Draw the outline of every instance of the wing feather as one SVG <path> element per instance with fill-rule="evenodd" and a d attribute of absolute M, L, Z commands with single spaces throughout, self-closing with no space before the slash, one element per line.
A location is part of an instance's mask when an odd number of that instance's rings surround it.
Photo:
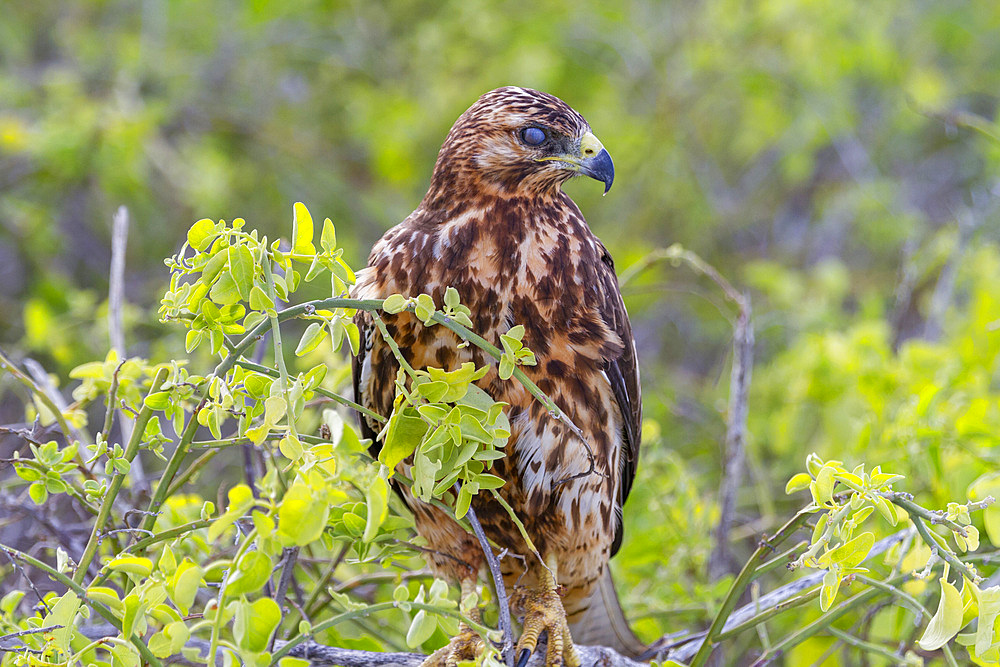
<path fill-rule="evenodd" d="M 630 492 L 636 473 L 641 435 L 642 405 L 635 345 L 630 323 L 624 304 L 610 254 L 603 247 L 601 285 L 605 300 L 603 311 L 606 323 L 622 340 L 623 348 L 619 357 L 605 360 L 605 370 L 622 417 L 623 427 L 620 456 L 620 475 L 617 505 L 619 514 Z M 623 537 L 623 523 L 619 520 L 611 550 L 612 557 L 619 550 Z"/>

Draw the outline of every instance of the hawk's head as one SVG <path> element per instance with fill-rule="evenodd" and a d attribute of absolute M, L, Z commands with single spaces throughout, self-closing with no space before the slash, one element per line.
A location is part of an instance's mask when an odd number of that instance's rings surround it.
<path fill-rule="evenodd" d="M 613 162 L 585 119 L 561 100 L 551 95 L 530 89 L 510 86 L 497 89 L 485 94 L 457 119 L 443 145 L 436 163 L 429 196 L 459 197 L 492 190 L 509 195 L 529 197 L 556 193 L 563 182 L 577 174 L 584 174 L 604 183 L 606 192 L 610 189 L 614 176 Z"/>

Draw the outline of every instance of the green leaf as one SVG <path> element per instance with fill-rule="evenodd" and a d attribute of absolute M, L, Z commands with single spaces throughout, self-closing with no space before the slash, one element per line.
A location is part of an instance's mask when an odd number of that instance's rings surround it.
<path fill-rule="evenodd" d="M 192 562 L 189 558 L 185 558 L 178 566 L 173 576 L 168 583 L 167 590 L 170 597 L 183 615 L 187 615 L 195 599 L 198 589 L 202 583 L 204 573 L 201 567 Z"/>
<path fill-rule="evenodd" d="M 199 220 L 188 230 L 187 237 L 188 244 L 197 251 L 201 251 L 208 247 L 211 241 L 215 236 L 216 223 L 208 218 Z"/>
<path fill-rule="evenodd" d="M 895 506 L 884 498 L 880 496 L 874 495 L 874 504 L 883 518 L 893 526 L 897 525 L 898 519 L 898 515 Z"/>
<path fill-rule="evenodd" d="M 344 328 L 348 335 L 348 339 L 352 354 L 356 356 L 360 350 L 360 332 L 357 324 L 352 321 L 345 323 Z"/>
<path fill-rule="evenodd" d="M 367 513 L 367 519 L 365 528 L 362 538 L 364 542 L 370 542 L 378 533 L 379 529 L 387 517 L 388 509 L 388 486 L 385 478 L 380 475 L 374 478 L 366 493 Z"/>
<path fill-rule="evenodd" d="M 336 237 L 335 228 L 329 217 L 324 220 L 320 241 L 322 249 L 327 252 L 333 251 L 336 247 Z"/>
<path fill-rule="evenodd" d="M 273 599 L 264 597 L 252 603 L 238 604 L 233 629 L 238 646 L 243 649 L 252 653 L 259 653 L 265 651 L 272 635 L 281 620 L 281 610 Z"/>
<path fill-rule="evenodd" d="M 252 310 L 257 311 L 271 311 L 275 309 L 275 304 L 259 285 L 255 284 L 251 289 L 249 297 L 249 303 Z M 251 325 L 245 324 L 249 329 Z"/>
<path fill-rule="evenodd" d="M 148 645 L 152 653 L 157 657 L 164 658 L 180 654 L 183 648 L 190 637 L 190 632 L 186 624 L 182 621 L 175 621 L 166 625 L 161 632 L 157 633 L 149 640 Z"/>
<path fill-rule="evenodd" d="M 818 504 L 826 504 L 832 500 L 833 490 L 835 482 L 834 473 L 834 468 L 827 466 L 823 466 L 819 471 L 816 477 L 815 486 L 815 497 Z"/>
<path fill-rule="evenodd" d="M 209 526 L 207 538 L 209 542 L 213 542 L 230 526 L 239 518 L 245 514 L 254 503 L 252 492 L 248 486 L 240 484 L 231 488 L 228 493 L 228 506 L 226 512 Z"/>
<path fill-rule="evenodd" d="M 227 270 L 222 272 L 217 281 L 212 287 L 209 294 L 211 299 L 217 304 L 222 305 L 231 305 L 239 302 L 241 297 L 239 290 L 231 272 Z"/>
<path fill-rule="evenodd" d="M 195 350 L 196 350 L 203 340 L 204 336 L 202 331 L 192 329 L 187 332 L 185 339 L 185 351 L 189 354 Z"/>
<path fill-rule="evenodd" d="M 150 559 L 144 557 L 128 556 L 121 556 L 112 560 L 108 563 L 108 567 L 112 570 L 118 572 L 124 572 L 141 576 L 146 577 L 150 575 L 152 571 L 152 563 Z"/>
<path fill-rule="evenodd" d="M 460 299 L 458 291 L 453 287 L 450 286 L 445 289 L 444 301 L 445 305 L 451 308 L 454 308 L 460 305 Z"/>
<path fill-rule="evenodd" d="M 875 535 L 870 532 L 866 532 L 848 542 L 829 552 L 819 559 L 820 563 L 826 562 L 839 565 L 845 569 L 854 568 L 864 561 L 875 542 Z"/>
<path fill-rule="evenodd" d="M 25 595 L 25 592 L 17 590 L 13 590 L 4 595 L 0 600 L 0 613 L 11 615 Z"/>
<path fill-rule="evenodd" d="M 248 300 L 253 286 L 254 268 L 254 260 L 252 251 L 245 245 L 228 247 L 229 270 L 241 299 Z"/>
<path fill-rule="evenodd" d="M 941 586 L 941 594 L 938 607 L 936 612 L 928 624 L 918 644 L 924 651 L 935 651 L 943 646 L 953 638 L 962 629 L 963 609 L 962 595 L 955 586 L 942 577 L 939 581 Z"/>
<path fill-rule="evenodd" d="M 463 518 L 468 512 L 471 505 L 472 495 L 470 485 L 467 483 L 461 486 L 458 496 L 456 500 L 455 513 L 456 518 L 459 519 Z"/>
<path fill-rule="evenodd" d="M 227 579 L 225 593 L 226 597 L 236 597 L 261 590 L 272 574 L 273 566 L 272 560 L 265 554 L 259 551 L 247 551 L 241 558 Z"/>
<path fill-rule="evenodd" d="M 791 478 L 787 483 L 785 489 L 785 494 L 791 494 L 804 489 L 807 489 L 812 479 L 808 473 L 798 473 Z"/>
<path fill-rule="evenodd" d="M 296 356 L 303 356 L 314 350 L 325 338 L 327 334 L 326 330 L 319 322 L 311 322 L 308 326 L 302 336 L 295 350 Z"/>
<path fill-rule="evenodd" d="M 202 270 L 202 276 L 199 282 L 206 288 L 211 286 L 219 276 L 221 272 L 228 264 L 228 252 L 224 250 L 220 250 L 211 257 Z"/>
<path fill-rule="evenodd" d="M 497 489 L 501 487 L 505 484 L 505 480 L 492 474 L 483 473 L 476 476 L 475 480 L 479 485 L 481 490 Z"/>
<path fill-rule="evenodd" d="M 292 461 L 297 461 L 303 456 L 303 449 L 299 438 L 293 433 L 289 431 L 279 442 L 279 450 L 283 456 Z"/>
<path fill-rule="evenodd" d="M 427 424 L 418 416 L 413 408 L 407 406 L 394 411 L 385 430 L 384 444 L 378 455 L 379 461 L 389 469 L 391 474 L 395 469 L 396 465 L 413 453 L 426 433 L 428 428 Z"/>
<path fill-rule="evenodd" d="M 298 254 L 314 255 L 316 251 L 312 242 L 314 234 L 314 230 L 312 217 L 306 206 L 300 202 L 296 202 L 293 207 L 293 235 L 292 252 Z"/>
<path fill-rule="evenodd" d="M 51 607 L 49 612 L 42 621 L 41 627 L 57 625 L 63 628 L 51 631 L 55 644 L 63 653 L 70 654 L 70 640 L 72 636 L 76 615 L 80 605 L 80 601 L 76 593 L 68 591 Z"/>
<path fill-rule="evenodd" d="M 45 483 L 41 481 L 33 482 L 29 487 L 29 496 L 36 505 L 43 505 L 46 501 L 48 497 L 48 492 Z"/>
<path fill-rule="evenodd" d="M 143 402 L 144 405 L 152 410 L 164 410 L 170 406 L 170 400 L 171 392 L 167 391 L 161 391 L 152 393 L 146 396 Z"/>
<path fill-rule="evenodd" d="M 995 641 L 996 621 L 1000 613 L 1000 585 L 980 590 L 978 596 L 979 618 L 975 643 L 976 656 L 985 654 L 993 645 Z M 971 585 L 967 580 L 965 586 Z"/>
<path fill-rule="evenodd" d="M 403 311 L 407 306 L 407 299 L 400 294 L 394 294 L 384 299 L 382 306 L 383 311 L 389 314 L 396 314 Z"/>
<path fill-rule="evenodd" d="M 841 583 L 842 577 L 838 571 L 829 571 L 824 574 L 820 598 L 821 611 L 827 612 L 835 599 Z"/>
<path fill-rule="evenodd" d="M 437 622 L 434 617 L 426 614 L 424 610 L 420 610 L 414 617 L 408 630 L 406 637 L 407 646 L 411 648 L 415 648 L 421 645 L 430 638 L 437 627 Z"/>
<path fill-rule="evenodd" d="M 325 528 L 329 517 L 329 507 L 325 500 L 316 498 L 314 491 L 302 481 L 296 481 L 289 489 L 282 500 L 278 513 L 278 534 L 284 543 L 302 546 L 318 539 Z"/>

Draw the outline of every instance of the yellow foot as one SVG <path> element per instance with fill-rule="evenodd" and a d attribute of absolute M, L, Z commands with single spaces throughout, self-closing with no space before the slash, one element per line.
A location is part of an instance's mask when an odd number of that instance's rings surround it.
<path fill-rule="evenodd" d="M 421 667 L 456 667 L 462 661 L 475 661 L 485 648 L 481 636 L 462 622 L 461 624 L 459 634 L 452 638 L 449 644 L 439 649 L 429 656 L 421 663 Z"/>
<path fill-rule="evenodd" d="M 516 648 L 516 667 L 524 667 L 532 655 L 543 632 L 547 635 L 546 667 L 580 667 L 581 660 L 572 641 L 563 606 L 557 590 L 553 587 L 528 590 L 519 601 L 518 605 L 524 614 L 522 634 Z"/>

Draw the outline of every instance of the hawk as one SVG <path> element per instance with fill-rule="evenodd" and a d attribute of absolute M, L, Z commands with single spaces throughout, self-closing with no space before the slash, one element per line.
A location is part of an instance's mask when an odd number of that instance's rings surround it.
<path fill-rule="evenodd" d="M 520 517 L 543 562 L 531 553 L 506 511 L 487 494 L 477 496 L 472 504 L 490 540 L 524 558 L 504 558 L 502 565 L 507 588 L 514 588 L 512 609 L 524 618 L 516 654 L 519 665 L 527 662 L 542 632 L 548 635 L 547 665 L 580 664 L 573 642 L 605 645 L 634 656 L 643 648 L 626 623 L 610 578 L 608 562 L 622 544 L 621 511 L 634 479 L 639 448 L 641 404 L 634 340 L 611 257 L 561 185 L 576 174 L 587 175 L 611 187 L 614 175 L 613 161 L 581 115 L 553 95 L 521 87 L 504 87 L 486 93 L 457 119 L 438 154 L 428 192 L 414 212 L 375 243 L 366 268 L 359 272 L 353 296 L 366 299 L 429 293 L 440 306 L 446 287 L 455 287 L 472 313 L 473 330 L 494 343 L 516 323 L 525 326 L 524 344 L 537 355 L 537 365 L 522 368 L 582 432 L 585 443 L 514 380 L 500 380 L 493 359 L 440 326 L 426 327 L 410 312 L 384 316 L 386 328 L 414 369 L 432 366 L 453 370 L 468 361 L 492 367 L 476 384 L 505 407 L 512 431 L 503 457 L 492 472 L 507 481 L 499 492 Z M 439 509 L 416 499 L 403 487 L 403 498 L 413 511 L 417 531 L 431 546 L 430 564 L 437 573 L 462 583 L 463 590 L 473 590 L 484 558 L 478 541 Z M 367 313 L 357 313 L 364 343 L 354 365 L 354 389 L 362 404 L 387 418 L 393 409 L 397 361 Z M 428 662 L 448 664 L 469 656 L 469 642 L 458 637 Z M 377 456 L 379 424 L 362 420 L 362 430 Z"/>

